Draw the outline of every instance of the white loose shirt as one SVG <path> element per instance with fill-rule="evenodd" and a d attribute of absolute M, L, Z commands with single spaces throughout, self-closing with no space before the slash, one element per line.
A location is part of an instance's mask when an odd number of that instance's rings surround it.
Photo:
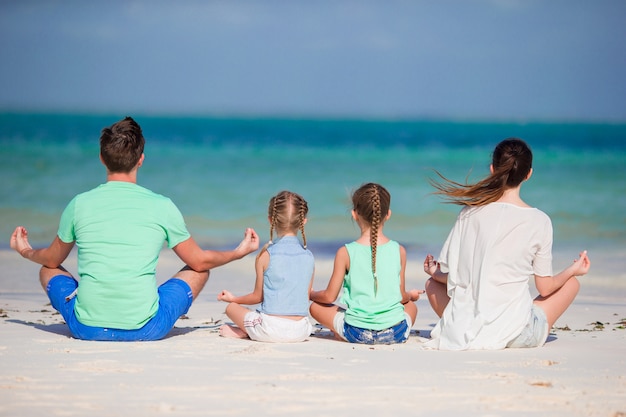
<path fill-rule="evenodd" d="M 431 340 L 426 343 L 426 347 L 448 350 L 483 349 L 503 349 L 510 340 L 518 336 L 530 319 L 532 304 L 528 281 L 535 276 L 552 276 L 552 226 L 550 218 L 537 208 L 526 208 L 506 203 L 495 202 L 479 207 L 465 207 L 460 214 L 442 249 L 439 260 L 443 272 L 448 272 L 447 292 L 450 298 L 441 318 L 431 333 Z"/>

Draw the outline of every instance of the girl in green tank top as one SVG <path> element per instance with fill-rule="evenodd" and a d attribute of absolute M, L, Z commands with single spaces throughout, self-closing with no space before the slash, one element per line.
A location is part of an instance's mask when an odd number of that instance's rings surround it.
<path fill-rule="evenodd" d="M 417 308 L 414 303 L 423 291 L 405 289 L 406 250 L 403 246 L 385 236 L 382 228 L 391 215 L 389 192 L 379 184 L 369 183 L 362 186 L 352 194 L 353 205 L 352 216 L 360 228 L 360 236 L 356 241 L 346 244 L 337 251 L 332 275 L 326 289 L 319 291 L 312 291 L 310 313 L 319 323 L 333 331 L 337 339 L 358 343 L 397 343 L 406 341 L 417 314 Z M 341 302 L 346 308 L 334 304 L 343 287 Z"/>

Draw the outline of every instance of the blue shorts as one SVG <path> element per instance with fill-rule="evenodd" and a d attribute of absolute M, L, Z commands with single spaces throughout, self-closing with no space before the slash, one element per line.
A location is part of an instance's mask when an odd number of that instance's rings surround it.
<path fill-rule="evenodd" d="M 74 296 L 79 284 L 73 277 L 62 275 L 57 275 L 50 280 L 47 287 L 47 293 L 53 307 L 62 315 L 74 337 L 83 340 L 114 341 L 148 341 L 161 339 L 167 335 L 181 315 L 187 313 L 193 301 L 193 296 L 189 284 L 177 278 L 172 278 L 158 287 L 159 305 L 157 313 L 142 328 L 130 330 L 95 327 L 85 325 L 79 322 L 75 314 L 74 307 L 76 300 Z"/>
<path fill-rule="evenodd" d="M 342 310 L 335 315 L 333 324 L 338 335 L 343 339 L 350 343 L 373 344 L 388 344 L 403 343 L 407 341 L 410 334 L 412 323 L 410 316 L 405 313 L 405 319 L 393 326 L 389 328 L 381 330 L 375 330 L 365 329 L 353 326 L 345 322 L 345 313 Z"/>
<path fill-rule="evenodd" d="M 509 342 L 506 347 L 511 348 L 524 348 L 541 347 L 545 342 L 549 334 L 549 328 L 547 318 L 542 308 L 536 305 L 533 305 L 529 321 L 522 331 L 521 334 Z"/>

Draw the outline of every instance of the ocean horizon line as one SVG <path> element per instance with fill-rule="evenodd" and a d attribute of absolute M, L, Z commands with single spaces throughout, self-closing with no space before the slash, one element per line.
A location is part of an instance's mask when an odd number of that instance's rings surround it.
<path fill-rule="evenodd" d="M 128 116 L 135 118 L 160 119 L 218 120 L 261 121 L 259 120 L 276 121 L 347 122 L 402 123 L 457 123 L 461 124 L 544 125 L 560 124 L 567 125 L 612 125 L 619 126 L 626 125 L 626 119 L 616 118 L 574 118 L 512 117 L 484 117 L 455 115 L 415 114 L 382 115 L 378 114 L 349 114 L 270 112 L 265 113 L 253 112 L 212 112 L 190 111 L 157 111 L 125 110 L 91 110 L 51 109 L 22 109 L 0 108 L 0 116 L 19 116 L 68 117 L 122 118 Z"/>

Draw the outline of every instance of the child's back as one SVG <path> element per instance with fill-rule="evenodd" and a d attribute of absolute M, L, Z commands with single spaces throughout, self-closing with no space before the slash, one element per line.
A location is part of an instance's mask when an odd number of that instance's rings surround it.
<path fill-rule="evenodd" d="M 352 216 L 359 226 L 361 234 L 357 240 L 343 246 L 337 251 L 333 273 L 326 289 L 312 292 L 310 312 L 316 320 L 333 331 L 338 339 L 356 343 L 376 344 L 404 343 L 408 338 L 411 327 L 417 315 L 417 308 L 413 302 L 419 298 L 420 291 L 414 290 L 405 292 L 405 283 L 406 252 L 404 247 L 386 237 L 383 233 L 384 223 L 391 217 L 390 204 L 390 195 L 385 188 L 377 184 L 369 183 L 360 187 L 352 196 L 353 205 Z M 333 304 L 343 287 L 342 301 L 346 306 L 346 310 Z"/>
<path fill-rule="evenodd" d="M 314 271 L 314 258 L 312 253 L 301 245 L 297 237 L 293 236 L 285 236 L 266 248 L 269 255 L 269 264 L 264 273 L 263 288 L 263 300 L 259 311 L 267 314 L 282 315 L 308 316 L 309 301 L 308 297 L 311 279 Z"/>
<path fill-rule="evenodd" d="M 270 200 L 268 211 L 268 218 L 270 225 L 270 240 L 259 253 L 255 262 L 256 278 L 254 292 L 237 298 L 226 290 L 217 296 L 219 300 L 229 302 L 225 312 L 238 327 L 226 325 L 220 328 L 220 335 L 227 337 L 248 337 L 253 340 L 269 342 L 296 342 L 304 340 L 311 335 L 312 328 L 308 316 L 309 293 L 311 288 L 314 270 L 314 256 L 306 247 L 306 236 L 304 232 L 304 226 L 307 221 L 308 206 L 306 201 L 298 194 L 283 190 Z M 257 311 L 252 311 L 239 304 L 260 304 Z M 277 242 L 272 242 L 274 229 L 278 236 Z M 297 238 L 298 231 L 302 233 L 303 245 Z"/>

